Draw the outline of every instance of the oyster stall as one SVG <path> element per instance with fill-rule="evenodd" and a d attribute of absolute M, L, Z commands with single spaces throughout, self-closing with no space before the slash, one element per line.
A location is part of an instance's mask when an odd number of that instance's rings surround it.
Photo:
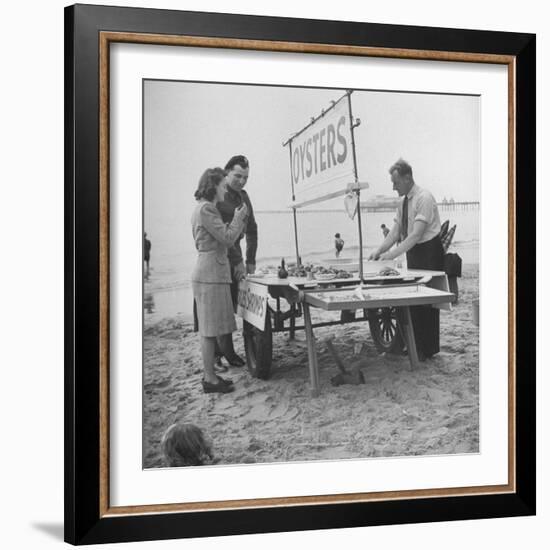
<path fill-rule="evenodd" d="M 369 185 L 358 180 L 355 152 L 354 130 L 361 122 L 352 115 L 351 100 L 352 91 L 348 91 L 301 130 L 293 135 L 283 145 L 289 147 L 296 260 L 287 270 L 283 264 L 277 269 L 265 269 L 244 279 L 239 287 L 238 313 L 243 319 L 243 331 L 247 365 L 253 376 L 266 380 L 271 375 L 274 333 L 287 332 L 292 340 L 298 330 L 305 330 L 310 381 L 312 395 L 319 395 L 320 384 L 314 328 L 356 322 L 367 322 L 374 342 L 379 351 L 401 352 L 407 347 L 411 369 L 418 363 L 410 306 L 425 305 L 448 309 L 454 296 L 449 290 L 447 275 L 443 271 L 410 270 L 403 268 L 395 261 L 364 261 L 360 193 Z M 359 244 L 358 259 L 337 258 L 325 260 L 321 266 L 302 262 L 299 247 L 299 237 L 296 210 L 304 206 L 335 198 L 343 195 L 345 207 L 351 219 L 357 215 Z M 334 312 L 335 319 L 312 322 L 311 308 Z M 309 154 L 310 148 L 315 153 L 314 162 Z"/>

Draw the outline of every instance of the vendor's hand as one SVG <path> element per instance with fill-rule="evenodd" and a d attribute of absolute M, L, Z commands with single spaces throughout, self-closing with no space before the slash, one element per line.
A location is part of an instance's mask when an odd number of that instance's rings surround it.
<path fill-rule="evenodd" d="M 394 255 L 390 252 L 387 252 L 380 255 L 379 260 L 390 260 L 394 259 Z"/>
<path fill-rule="evenodd" d="M 368 260 L 370 261 L 374 260 L 378 260 L 380 255 L 378 251 L 379 250 L 377 250 L 373 252 L 368 256 Z"/>
<path fill-rule="evenodd" d="M 242 262 L 233 267 L 233 277 L 236 281 L 240 281 L 245 278 L 245 267 L 243 262 Z"/>
<path fill-rule="evenodd" d="M 255 273 L 256 265 L 252 263 L 247 263 L 246 266 L 246 273 L 249 274 L 253 274 Z"/>

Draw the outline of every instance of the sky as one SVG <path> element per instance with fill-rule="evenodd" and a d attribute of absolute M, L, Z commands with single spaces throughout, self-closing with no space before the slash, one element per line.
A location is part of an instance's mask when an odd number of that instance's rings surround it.
<path fill-rule="evenodd" d="M 285 210 L 291 202 L 289 149 L 283 143 L 343 94 L 345 90 L 147 80 L 144 85 L 144 197 L 145 227 L 153 230 L 158 225 L 166 226 L 170 219 L 189 218 L 195 203 L 193 196 L 200 176 L 206 168 L 224 165 L 234 154 L 243 154 L 250 160 L 250 174 L 247 189 L 256 210 Z M 353 115 L 362 122 L 355 130 L 356 150 L 359 180 L 369 182 L 369 188 L 360 195 L 363 201 L 378 195 L 395 196 L 387 169 L 401 156 L 411 164 L 417 184 L 430 190 L 438 201 L 453 197 L 455 201 L 478 201 L 480 192 L 480 106 L 478 97 L 470 96 L 355 90 L 352 96 Z M 343 198 L 316 204 L 314 208 L 343 208 Z"/>

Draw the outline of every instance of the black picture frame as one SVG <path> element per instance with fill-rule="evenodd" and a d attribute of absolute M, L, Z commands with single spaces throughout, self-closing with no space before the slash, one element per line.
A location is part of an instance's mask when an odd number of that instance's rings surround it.
<path fill-rule="evenodd" d="M 65 8 L 65 432 L 65 541 L 74 544 L 83 544 L 337 528 L 376 525 L 535 515 L 536 428 L 535 419 L 535 317 L 531 308 L 535 301 L 535 165 L 535 93 L 536 36 L 531 34 L 347 22 L 84 5 L 76 5 Z M 101 31 L 166 36 L 210 37 L 265 42 L 283 42 L 301 45 L 324 44 L 404 51 L 409 57 L 422 59 L 429 53 L 491 55 L 507 57 L 515 76 L 511 90 L 514 98 L 512 166 L 510 176 L 514 183 L 512 229 L 515 245 L 513 261 L 515 282 L 509 301 L 515 323 L 513 333 L 515 344 L 512 419 L 515 432 L 513 490 L 498 494 L 446 495 L 380 500 L 244 508 L 225 510 L 116 514 L 108 509 L 100 492 L 101 466 L 108 448 L 101 445 L 100 422 L 102 403 L 100 363 L 108 358 L 108 349 L 97 344 L 108 342 L 108 334 L 102 334 L 101 319 L 105 312 L 100 290 L 108 274 L 100 272 L 109 251 L 102 240 L 101 211 L 104 206 L 100 191 L 101 168 L 100 159 L 100 35 Z"/>

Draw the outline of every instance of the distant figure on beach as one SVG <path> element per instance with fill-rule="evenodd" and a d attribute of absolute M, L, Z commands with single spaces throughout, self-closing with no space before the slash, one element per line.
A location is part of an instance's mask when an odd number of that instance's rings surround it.
<path fill-rule="evenodd" d="M 179 422 L 172 425 L 167 429 L 162 438 L 161 442 L 161 446 L 166 466 L 171 467 L 194 466 L 202 465 L 209 462 L 213 459 L 212 446 L 200 428 L 190 423 Z"/>
<path fill-rule="evenodd" d="M 335 235 L 335 239 L 334 243 L 335 247 L 335 254 L 337 258 L 338 258 L 344 246 L 344 241 L 341 237 L 340 233 L 336 233 Z"/>
<path fill-rule="evenodd" d="M 390 230 L 389 229 L 385 224 L 381 224 L 381 227 L 383 234 L 384 239 L 387 236 Z"/>
<path fill-rule="evenodd" d="M 227 177 L 227 186 L 223 200 L 217 203 L 217 207 L 225 223 L 231 223 L 236 208 L 245 203 L 248 212 L 244 220 L 244 228 L 233 246 L 229 247 L 228 254 L 232 277 L 231 294 L 235 311 L 237 306 L 239 283 L 248 274 L 254 274 L 256 266 L 256 256 L 258 240 L 258 229 L 250 199 L 244 188 L 247 184 L 249 175 L 249 160 L 243 155 L 235 155 L 229 159 L 225 166 Z M 236 354 L 231 333 L 219 340 L 221 345 L 216 347 L 216 362 L 221 368 L 221 357 L 225 357 L 231 366 L 242 367 L 246 362 Z M 244 259 L 240 242 L 244 235 L 246 239 L 246 253 Z"/>
<path fill-rule="evenodd" d="M 145 278 L 149 280 L 150 270 L 150 261 L 151 241 L 147 238 L 147 234 L 145 231 L 144 236 L 144 250 L 145 272 Z"/>
<path fill-rule="evenodd" d="M 205 393 L 227 393 L 234 390 L 232 382 L 217 375 L 215 371 L 215 349 L 217 340 L 222 349 L 226 336 L 237 329 L 230 286 L 232 279 L 228 251 L 242 233 L 248 212 L 245 202 L 236 208 L 231 223 L 225 224 L 215 204 L 224 199 L 226 193 L 225 180 L 225 171 L 220 168 L 207 169 L 201 177 L 195 195 L 198 203 L 192 215 L 192 231 L 198 256 L 191 278 L 194 298 L 194 310 L 201 339 L 201 347 L 204 375 L 202 385 Z"/>
<path fill-rule="evenodd" d="M 154 313 L 155 309 L 155 306 L 154 297 L 152 293 L 145 293 L 143 302 L 146 313 L 150 314 Z"/>
<path fill-rule="evenodd" d="M 389 169 L 394 190 L 403 198 L 399 203 L 394 225 L 380 246 L 370 255 L 369 259 L 393 260 L 405 252 L 407 256 L 407 265 L 409 269 L 444 270 L 444 253 L 440 237 L 441 224 L 437 204 L 432 194 L 415 184 L 412 168 L 405 160 L 399 159 Z M 419 358 L 422 360 L 439 352 L 439 310 L 430 306 L 415 306 L 410 308 Z M 401 237 L 402 241 L 394 249 L 389 250 Z"/>

